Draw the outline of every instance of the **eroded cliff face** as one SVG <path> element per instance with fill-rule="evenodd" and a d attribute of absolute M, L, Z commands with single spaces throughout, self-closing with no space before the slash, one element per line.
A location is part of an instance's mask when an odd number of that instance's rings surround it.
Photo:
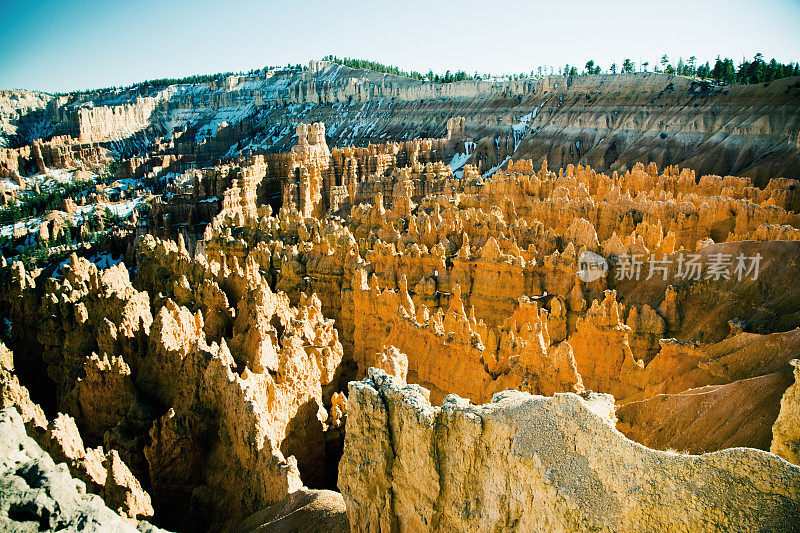
<path fill-rule="evenodd" d="M 800 371 L 798 371 L 798 360 L 792 360 L 791 363 L 794 368 L 794 383 L 786 391 L 781 400 L 780 411 L 773 427 L 773 439 L 771 447 L 772 452 L 781 456 L 792 463 L 800 464 L 800 432 L 797 425 L 798 393 L 800 378 Z"/>
<path fill-rule="evenodd" d="M 2 90 L 0 94 L 0 148 L 9 148 L 29 143 L 51 132 L 49 128 L 42 129 L 43 125 L 47 124 L 45 113 L 48 103 L 53 98 L 49 95 L 32 91 L 12 91 Z"/>
<path fill-rule="evenodd" d="M 74 419 L 68 415 L 60 413 L 49 421 L 40 406 L 32 401 L 29 390 L 21 384 L 14 369 L 12 352 L 0 343 L 0 353 L 3 357 L 0 369 L 0 408 L 14 411 L 25 425 L 28 436 L 55 461 L 64 464 L 70 476 L 80 481 L 84 491 L 99 496 L 107 506 L 131 522 L 153 518 L 154 511 L 150 497 L 133 474 L 117 450 L 110 449 L 106 452 L 102 446 L 91 448 L 86 447 Z"/>
<path fill-rule="evenodd" d="M 339 486 L 346 502 L 352 531 L 437 531 L 507 529 L 562 531 L 642 531 L 661 523 L 678 532 L 705 529 L 750 530 L 754 528 L 792 529 L 800 516 L 800 468 L 763 451 L 739 448 L 697 456 L 653 451 L 627 439 L 613 427 L 613 399 L 607 396 L 560 394 L 550 397 L 533 396 L 516 390 L 496 394 L 488 405 L 474 405 L 455 395 L 448 395 L 441 407 L 431 407 L 426 390 L 414 385 L 403 386 L 381 371 L 372 371 L 366 380 L 350 383 L 345 453 L 340 464 Z"/>
<path fill-rule="evenodd" d="M 56 133 L 71 135 L 77 143 L 102 143 L 120 154 L 162 158 L 158 166 L 204 164 L 222 157 L 234 157 L 252 152 L 267 153 L 287 152 L 294 142 L 293 135 L 297 122 L 326 122 L 330 141 L 337 147 L 444 135 L 449 118 L 464 117 L 461 154 L 454 162 L 475 164 L 484 172 L 505 166 L 509 160 L 532 159 L 537 165 L 546 160 L 558 167 L 579 163 L 614 171 L 638 162 L 685 166 L 702 173 L 733 174 L 754 177 L 760 185 L 774 177 L 795 175 L 800 167 L 798 156 L 798 81 L 791 78 L 753 86 L 716 87 L 684 78 L 655 73 L 567 77 L 551 76 L 515 81 L 467 81 L 449 84 L 425 83 L 407 78 L 327 64 L 307 70 L 278 69 L 204 83 L 97 92 L 56 97 L 34 93 L 14 94 L 0 101 L 8 108 L 4 140 L 28 123 L 40 124 L 27 142 Z"/>
<path fill-rule="evenodd" d="M 60 415 L 48 426 L 45 417 L 9 375 L 9 401 L 30 411 L 29 417 L 45 427 L 50 440 L 62 443 L 64 461 L 87 465 L 86 477 L 98 477 L 94 470 L 101 468 L 99 493 L 107 492 L 106 503 L 117 502 L 109 491 L 121 483 L 119 476 L 132 478 L 128 499 L 142 493 L 149 511 L 133 501 L 122 507 L 153 516 L 150 500 L 121 461 L 123 457 L 152 494 L 159 522 L 183 529 L 204 528 L 243 518 L 301 488 L 304 483 L 325 484 L 326 436 L 331 398 L 337 387 L 342 350 L 332 321 L 323 317 L 319 300 L 315 296 L 303 297 L 298 306 L 292 307 L 286 294 L 274 294 L 257 270 L 231 271 L 201 257 L 190 259 L 185 248 L 147 236 L 140 245 L 137 281 L 150 292 L 134 290 L 124 264 L 101 271 L 86 260 L 73 256 L 60 279 L 41 280 L 17 263 L 6 298 L 16 312 L 14 334 L 30 343 L 17 358 L 29 373 L 45 369 L 55 388 L 34 393 L 51 407 L 70 414 L 74 419 Z M 103 448 L 84 450 L 75 422 L 87 438 L 112 450 L 104 458 Z M 190 275 L 198 293 L 190 291 L 185 275 Z M 28 377 L 29 381 L 49 389 L 51 385 Z"/>

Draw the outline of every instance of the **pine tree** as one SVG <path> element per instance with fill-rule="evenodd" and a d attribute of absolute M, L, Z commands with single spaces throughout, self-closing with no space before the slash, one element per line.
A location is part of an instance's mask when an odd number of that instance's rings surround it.
<path fill-rule="evenodd" d="M 711 72 L 711 76 L 718 82 L 722 81 L 724 73 L 724 62 L 720 58 L 720 56 L 717 56 L 714 67 Z"/>
<path fill-rule="evenodd" d="M 731 84 L 735 83 L 736 79 L 736 74 L 733 62 L 730 58 L 726 58 L 724 62 L 723 77 L 723 81 L 727 84 Z"/>
<path fill-rule="evenodd" d="M 625 73 L 633 73 L 635 68 L 635 63 L 630 60 L 631 59 L 626 58 L 624 61 L 622 68 L 622 72 Z"/>

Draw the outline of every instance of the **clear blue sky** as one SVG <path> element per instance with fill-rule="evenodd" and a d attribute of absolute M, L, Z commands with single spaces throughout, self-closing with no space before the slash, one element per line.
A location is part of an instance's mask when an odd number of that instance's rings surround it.
<path fill-rule="evenodd" d="M 387 3 L 383 1 L 214 1 L 206 0 L 72 1 L 0 0 L 0 87 L 61 91 L 127 84 L 148 79 L 250 69 L 270 65 L 305 62 L 328 54 L 377 60 L 406 69 L 443 72 L 447 69 L 497 73 L 529 72 L 540 65 L 582 65 L 591 58 L 604 68 L 627 57 L 638 63 L 647 59 L 651 65 L 665 52 L 675 59 L 694 55 L 704 61 L 720 55 L 732 57 L 736 63 L 758 51 L 784 62 L 800 60 L 800 0 L 674 0 L 655 2 L 648 0 L 475 1 L 448 2 L 411 0 Z"/>

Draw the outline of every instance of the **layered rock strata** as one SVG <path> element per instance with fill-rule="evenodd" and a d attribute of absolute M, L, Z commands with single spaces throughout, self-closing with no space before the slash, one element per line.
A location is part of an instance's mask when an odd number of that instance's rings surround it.
<path fill-rule="evenodd" d="M 789 78 L 756 85 L 722 87 L 659 73 L 579 76 L 547 76 L 517 80 L 479 80 L 440 84 L 330 64 L 322 68 L 262 70 L 203 83 L 100 91 L 55 97 L 32 92 L 0 96 L 0 109 L 8 107 L 2 138 L 6 145 L 15 131 L 28 130 L 23 140 L 31 140 L 38 134 L 67 133 L 81 142 L 102 142 L 129 156 L 160 143 L 164 155 L 188 163 L 206 164 L 222 157 L 252 152 L 273 153 L 289 151 L 297 122 L 326 122 L 335 146 L 381 142 L 385 138 L 404 139 L 443 136 L 449 118 L 464 117 L 463 127 L 475 141 L 468 160 L 485 171 L 523 157 L 560 166 L 581 163 L 615 171 L 642 161 L 664 165 L 679 164 L 706 173 L 748 175 L 764 183 L 776 174 L 791 176 L 798 171 L 797 140 L 797 78 Z"/>
<path fill-rule="evenodd" d="M 376 144 L 336 147 L 337 140 L 358 141 L 346 124 L 348 113 L 377 113 L 374 94 L 396 95 L 373 123 L 386 125 L 417 88 L 383 86 L 313 87 L 298 72 L 296 90 L 269 96 L 289 105 L 260 113 L 209 129 L 197 124 L 152 141 L 146 158 L 125 161 L 119 174 L 165 193 L 151 201 L 148 214 L 127 231 L 125 263 L 104 269 L 79 256 L 42 270 L 16 262 L 0 270 L 1 334 L 15 348 L 14 356 L 0 349 L 2 405 L 18 407 L 33 438 L 110 506 L 132 520 L 152 515 L 157 524 L 184 529 L 342 527 L 343 500 L 308 488 L 341 488 L 351 529 L 646 529 L 656 523 L 677 529 L 752 528 L 757 518 L 776 530 L 797 518 L 797 470 L 766 450 L 795 462 L 796 443 L 790 365 L 800 346 L 800 300 L 795 273 L 800 269 L 800 182 L 770 174 L 771 180 L 701 174 L 687 168 L 638 163 L 606 174 L 536 146 L 554 132 L 538 121 L 582 116 L 577 100 L 555 112 L 537 98 L 561 96 L 601 102 L 587 78 L 563 87 L 514 84 L 488 93 L 539 106 L 519 127 L 507 117 L 498 125 L 440 114 L 420 138 L 392 135 Z M 113 141 L 120 129 L 144 138 L 160 128 L 153 123 L 175 112 L 169 90 L 157 102 L 89 113 L 85 102 L 61 100 L 51 110 L 64 120 L 83 115 L 84 135 L 123 151 L 128 141 Z M 291 151 L 269 154 L 246 129 L 311 100 L 344 115 L 323 125 L 308 112 L 275 137 L 298 136 Z M 234 78 L 208 88 L 215 106 L 238 106 L 262 90 Z M 44 217 L 37 233 L 41 243 L 58 234 L 62 219 Z M 198 169 L 194 164 L 224 149 L 225 161 Z M 699 94 L 693 98 L 732 102 L 747 95 Z M 508 135 L 496 143 L 479 135 L 496 127 Z M 640 445 L 695 453 L 728 450 L 697 456 L 658 452 Z M 648 76 L 641 92 L 660 90 L 661 78 Z M 768 139 L 783 127 L 777 123 L 755 128 Z M 619 154 L 598 166 L 612 167 L 629 156 Z M 603 156 L 590 151 L 572 160 Z M 681 99 L 667 90 L 659 99 Z"/>

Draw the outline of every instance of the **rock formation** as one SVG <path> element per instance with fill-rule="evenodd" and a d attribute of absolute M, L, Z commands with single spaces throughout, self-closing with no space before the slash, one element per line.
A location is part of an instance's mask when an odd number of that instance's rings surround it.
<path fill-rule="evenodd" d="M 74 416 L 85 435 L 114 449 L 106 455 L 101 448 L 86 451 L 71 417 L 58 417 L 46 433 L 64 449 L 61 461 L 86 465 L 88 482 L 103 486 L 97 491 L 132 513 L 141 505 L 127 499 L 138 495 L 117 489 L 136 482 L 119 459 L 123 456 L 141 478 L 148 479 L 158 512 L 168 524 L 196 524 L 241 518 L 301 488 L 304 482 L 324 483 L 328 412 L 337 383 L 342 351 L 333 322 L 322 317 L 320 301 L 314 296 L 302 297 L 298 307 L 291 307 L 287 296 L 273 293 L 257 270 L 239 271 L 238 279 L 217 263 L 189 259 L 185 249 L 147 237 L 141 246 L 138 281 L 154 293 L 161 284 L 169 288 L 151 303 L 148 294 L 132 287 L 124 264 L 98 273 L 95 265 L 73 256 L 60 281 L 50 278 L 45 290 L 47 305 L 39 307 L 35 293 L 25 290 L 36 283 L 20 264 L 8 298 L 20 312 L 16 324 L 42 320 L 45 312 L 50 325 L 29 331 L 14 328 L 18 335 L 34 334 L 31 345 L 40 355 L 28 357 L 29 368 L 42 363 L 57 385 L 54 400 L 58 408 Z M 9 376 L 10 398 L 40 419 L 44 416 L 14 389 Z M 183 290 L 186 274 L 199 281 L 197 294 Z M 159 267 L 170 277 L 165 281 Z"/>
<path fill-rule="evenodd" d="M 349 533 L 350 528 L 343 499 L 338 492 L 324 490 L 320 491 L 304 489 L 300 489 L 287 495 L 285 499 L 271 506 L 257 512 L 225 530 L 233 532 L 245 532 L 268 531 L 276 533 L 289 533 L 299 531 L 306 533 Z"/>
<path fill-rule="evenodd" d="M 0 487 L 0 526 L 7 531 L 77 530 L 84 531 L 156 532 L 163 531 L 145 522 L 140 522 L 137 527 L 131 524 L 104 505 L 99 496 L 87 494 L 84 482 L 72 478 L 64 464 L 58 464 L 26 434 L 22 418 L 14 408 L 0 410 Z"/>
<path fill-rule="evenodd" d="M 796 176 L 799 167 L 796 145 L 796 82 L 790 78 L 754 85 L 719 87 L 661 73 L 576 76 L 548 76 L 515 80 L 474 80 L 443 84 L 418 81 L 404 77 L 315 62 L 311 69 L 267 69 L 202 83 L 136 87 L 58 96 L 18 91 L 0 93 L 0 115 L 14 118 L 2 121 L 0 147 L 8 146 L 14 135 L 34 141 L 36 133 L 66 133 L 81 143 L 103 143 L 139 153 L 142 139 L 159 143 L 167 164 L 202 159 L 202 165 L 230 153 L 242 154 L 252 151 L 288 152 L 298 120 L 338 124 L 327 132 L 337 145 L 366 145 L 386 138 L 409 139 L 469 132 L 474 141 L 459 152 L 470 156 L 467 162 L 486 170 L 507 164 L 508 159 L 532 158 L 538 166 L 545 159 L 555 168 L 579 163 L 610 170 L 629 168 L 641 160 L 662 166 L 680 164 L 705 173 L 747 175 L 764 184 L 777 173 Z M 786 120 L 769 120 L 776 113 Z"/>
<path fill-rule="evenodd" d="M 800 433 L 797 422 L 798 396 L 798 381 L 800 381 L 800 372 L 797 359 L 790 361 L 794 367 L 794 374 L 795 382 L 787 390 L 782 397 L 779 414 L 772 429 L 773 437 L 771 451 L 776 454 L 795 464 L 800 464 Z"/>
<path fill-rule="evenodd" d="M 29 391 L 21 385 L 14 371 L 12 354 L 4 345 L 0 344 L 3 363 L 0 369 L 0 409 L 15 409 L 27 427 L 28 432 L 41 448 L 45 450 L 54 460 L 65 464 L 71 477 L 81 480 L 85 491 L 100 496 L 106 505 L 124 517 L 132 520 L 150 518 L 154 512 L 149 494 L 144 491 L 116 450 L 105 452 L 102 446 L 92 449 L 86 448 L 73 418 L 60 413 L 49 422 L 40 407 L 31 401 Z"/>
<path fill-rule="evenodd" d="M 724 384 L 693 388 L 673 394 L 660 394 L 647 399 L 628 403 L 617 408 L 617 428 L 630 439 L 650 447 L 695 454 L 725 448 L 746 447 L 774 451 L 775 441 L 770 431 L 777 418 L 782 392 L 791 382 L 791 373 L 783 371 Z M 777 453 L 788 460 L 786 455 Z"/>
<path fill-rule="evenodd" d="M 372 371 L 366 380 L 350 383 L 345 452 L 340 465 L 339 485 L 345 500 L 352 531 L 425 530 L 487 530 L 491 529 L 640 531 L 662 523 L 679 532 L 706 529 L 749 530 L 755 528 L 792 529 L 800 515 L 800 469 L 768 453 L 740 448 L 696 456 L 654 451 L 629 441 L 614 428 L 611 396 L 560 394 L 547 398 L 514 391 L 497 393 L 489 404 L 476 406 L 457 396 L 449 394 L 441 407 L 431 407 L 426 389 L 413 385 L 403 386 L 381 371 Z"/>
<path fill-rule="evenodd" d="M 788 370 L 800 347 L 800 182 L 790 176 L 800 167 L 796 148 L 796 86 L 784 79 L 762 86 L 698 89 L 683 78 L 652 74 L 434 84 L 322 63 L 299 69 L 257 71 L 201 83 L 45 97 L 0 94 L 0 110 L 18 105 L 26 111 L 0 124 L 2 201 L 11 202 L 47 190 L 48 180 L 115 174 L 116 181 L 54 200 L 62 209 L 4 226 L 0 286 L 0 337 L 14 352 L 0 345 L 0 407 L 17 409 L 32 440 L 132 527 L 147 521 L 182 531 L 231 530 L 492 530 L 791 529 L 800 519 L 800 477 L 798 464 L 797 389 Z M 124 203 L 136 207 L 130 220 L 98 234 L 89 225 Z M 73 520 L 38 508 L 31 519 Z M 111 249 L 118 253 L 113 263 L 98 257 Z M 789 118 L 769 121 L 777 108 Z M 24 140 L 35 128 L 43 138 Z"/>

